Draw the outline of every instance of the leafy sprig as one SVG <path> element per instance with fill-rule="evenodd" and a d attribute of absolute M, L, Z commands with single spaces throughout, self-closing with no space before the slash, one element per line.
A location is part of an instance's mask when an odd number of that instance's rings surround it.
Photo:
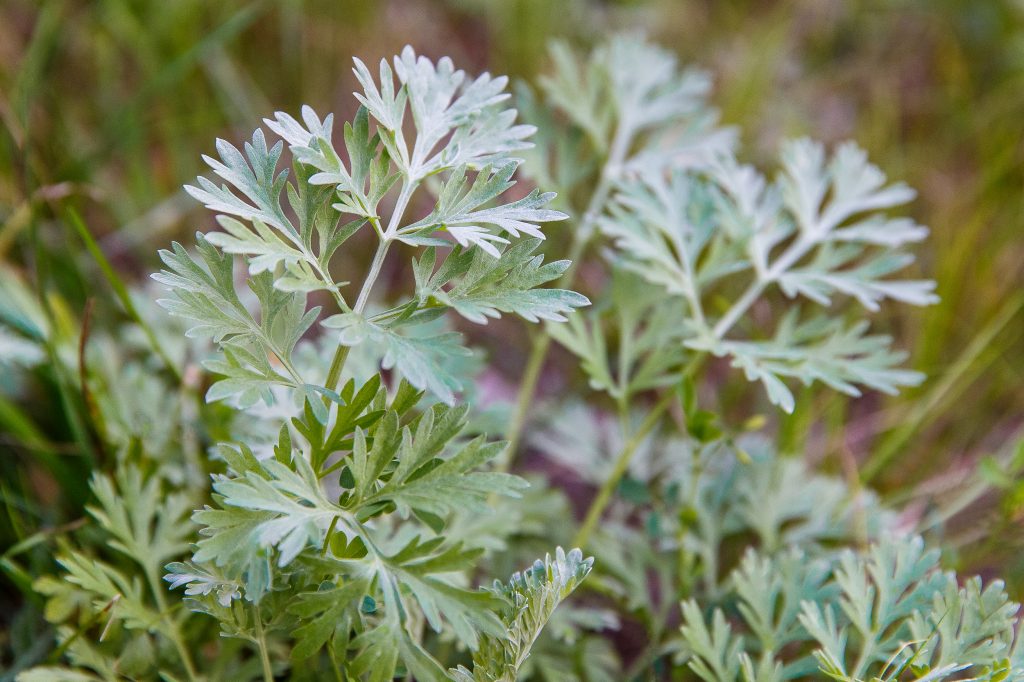
<path fill-rule="evenodd" d="M 819 381 L 850 395 L 860 395 L 858 384 L 889 393 L 922 380 L 921 374 L 896 368 L 905 355 L 890 350 L 888 337 L 869 335 L 864 321 L 850 325 L 840 318 L 823 314 L 803 316 L 796 306 L 780 317 L 770 340 L 736 340 L 732 333 L 748 311 L 775 286 L 789 299 L 801 298 L 828 307 L 838 295 L 854 299 L 873 312 L 884 299 L 925 306 L 935 301 L 933 282 L 887 279 L 888 275 L 909 265 L 914 259 L 900 248 L 925 237 L 926 230 L 905 218 L 890 218 L 879 211 L 903 204 L 913 195 L 903 184 L 886 185 L 885 177 L 856 146 L 843 145 L 827 163 L 822 146 L 802 139 L 783 149 L 783 174 L 771 185 L 753 169 L 723 156 L 706 171 L 675 171 L 667 176 L 652 173 L 621 185 L 606 216 L 598 222 L 602 231 L 616 246 L 614 265 L 634 272 L 686 305 L 686 313 L 673 328 L 689 349 L 728 358 L 750 378 L 763 384 L 771 401 L 791 413 L 795 400 L 784 379 L 793 378 L 807 385 Z M 729 307 L 716 317 L 707 306 L 712 293 L 727 290 L 731 282 L 746 279 L 748 285 Z"/>
<path fill-rule="evenodd" d="M 483 75 L 471 81 L 446 58 L 434 63 L 407 49 L 393 63 L 380 62 L 379 81 L 356 59 L 361 107 L 343 134 L 347 162 L 332 144 L 333 119 L 303 108 L 300 121 L 281 111 L 265 124 L 283 140 L 270 147 L 259 130 L 241 152 L 224 140 L 216 143 L 220 159 L 205 158 L 225 186 L 202 178 L 189 192 L 217 213 L 221 231 L 198 237 L 198 259 L 179 246 L 161 254 L 169 270 L 155 277 L 176 296 L 163 304 L 174 314 L 196 321 L 189 334 L 213 337 L 220 353 L 205 366 L 222 377 L 207 392 L 207 400 L 227 398 L 240 410 L 275 401 L 283 389 L 293 402 L 270 456 L 259 458 L 244 440 L 217 446 L 226 468 L 214 477 L 212 500 L 193 515 L 200 536 L 190 561 L 168 563 L 167 582 L 186 591 L 194 609 L 216 617 L 224 635 L 249 641 L 260 654 L 266 678 L 273 673 L 268 641 L 290 636 L 298 660 L 326 654 L 342 675 L 383 681 L 405 673 L 424 680 L 447 679 L 447 673 L 423 645 L 422 625 L 480 652 L 483 637 L 496 644 L 516 622 L 502 623 L 506 594 L 468 589 L 465 582 L 483 547 L 444 536 L 455 513 L 487 514 L 490 497 L 518 495 L 526 483 L 516 476 L 483 470 L 504 448 L 482 436 L 464 439 L 467 407 L 455 407 L 459 381 L 447 370 L 452 358 L 469 353 L 457 332 L 428 332 L 427 324 L 450 310 L 477 324 L 510 312 L 529 320 L 563 321 L 588 299 L 571 291 L 538 289 L 567 269 L 568 261 L 545 264 L 534 252 L 543 236 L 539 224 L 567 217 L 544 207 L 555 195 L 534 190 L 521 199 L 503 202 L 519 162 L 508 154 L 526 147 L 533 126 L 515 125 L 516 112 L 504 106 L 506 79 Z M 543 585 L 521 582 L 515 608 L 533 609 L 517 652 L 519 666 L 547 617 L 590 568 L 578 552 L 560 552 Z M 376 314 L 368 311 L 371 292 L 394 242 L 426 248 L 414 263 L 415 294 Z M 332 257 L 366 224 L 378 236 L 378 250 L 353 303 L 332 273 Z M 359 387 L 352 378 L 338 386 L 351 347 L 373 346 L 383 370 L 396 370 L 405 380 L 390 394 L 377 373 Z M 338 338 L 333 360 L 316 368 L 298 360 L 298 347 L 317 321 Z M 433 209 L 417 221 L 405 218 L 413 197 L 430 176 L 438 190 Z M 246 281 L 260 309 L 253 313 L 235 289 L 234 254 L 247 259 Z M 321 319 L 319 307 L 307 308 L 308 293 L 330 291 L 339 312 Z M 425 388 L 446 404 L 416 408 Z M 292 172 L 277 169 L 286 142 L 293 160 Z M 403 125 L 408 109 L 414 135 Z"/>

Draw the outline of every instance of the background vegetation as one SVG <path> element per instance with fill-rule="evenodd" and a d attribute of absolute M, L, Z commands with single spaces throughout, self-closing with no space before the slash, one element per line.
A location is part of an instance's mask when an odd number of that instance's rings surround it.
<path fill-rule="evenodd" d="M 853 486 L 868 481 L 909 514 L 926 515 L 934 498 L 961 493 L 980 470 L 1005 491 L 977 501 L 948 525 L 944 546 L 961 571 L 1003 575 L 1015 600 L 1024 597 L 1024 493 L 984 458 L 1014 440 L 1024 412 L 1024 241 L 1021 230 L 1024 176 L 1024 4 L 1011 0 L 976 2 L 940 0 L 741 2 L 532 0 L 202 2 L 5 0 L 0 12 L 0 309 L 16 308 L 7 280 L 18 276 L 39 297 L 51 328 L 75 342 L 126 317 L 91 248 L 97 247 L 129 285 L 157 268 L 156 249 L 213 221 L 180 187 L 203 170 L 198 152 L 209 152 L 216 136 L 239 142 L 262 117 L 278 109 L 295 112 L 303 101 L 348 119 L 353 113 L 351 55 L 372 63 L 409 43 L 428 56 L 449 55 L 468 72 L 487 70 L 529 80 L 547 65 L 547 42 L 557 36 L 582 46 L 610 31 L 634 27 L 715 76 L 714 101 L 727 123 L 740 125 L 753 163 L 769 159 L 781 138 L 807 134 L 830 143 L 855 138 L 879 167 L 920 191 L 911 215 L 933 232 L 917 249 L 919 274 L 937 280 L 942 303 L 925 308 L 893 307 L 878 325 L 895 335 L 927 382 L 894 398 L 849 399 L 833 392 L 805 390 L 792 417 L 773 424 L 784 444 L 822 470 L 843 473 Z M 38 607 L 25 601 L 26 580 L 50 567 L 34 566 L 24 543 L 52 543 L 82 516 L 89 470 L 105 455 L 89 425 L 90 403 L 74 373 L 43 366 L 18 387 L 0 356 L 0 652 L 19 631 L 6 621 L 38 619 Z M 484 393 L 496 402 L 512 396 L 526 343 L 519 325 L 494 324 L 464 329 L 493 354 Z M 721 383 L 703 387 L 720 410 L 742 416 L 757 408 L 743 378 L 724 373 Z M 566 354 L 550 358 L 556 378 L 541 387 L 551 394 L 583 380 Z M 369 242 L 354 243 L 343 255 L 344 267 L 362 273 L 370 259 Z M 73 206 L 83 217 L 87 240 L 66 211 Z M 392 283 L 410 275 L 396 269 L 384 274 Z M 559 227 L 547 230 L 557 244 Z"/>

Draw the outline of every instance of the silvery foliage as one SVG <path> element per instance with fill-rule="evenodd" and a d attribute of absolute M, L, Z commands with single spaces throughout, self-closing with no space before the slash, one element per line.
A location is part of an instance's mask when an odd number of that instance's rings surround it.
<path fill-rule="evenodd" d="M 977 578 L 962 583 L 937 568 L 937 553 L 924 551 L 919 540 L 890 540 L 896 518 L 870 491 L 852 490 L 841 478 L 813 473 L 798 459 L 783 456 L 762 439 L 739 438 L 693 401 L 693 373 L 704 355 L 722 356 L 766 387 L 769 399 L 787 412 L 795 408 L 789 381 L 820 382 L 853 396 L 867 388 L 889 392 L 921 381 L 921 375 L 899 368 L 904 354 L 891 350 L 889 338 L 870 334 L 866 320 L 847 321 L 856 304 L 872 313 L 887 301 L 924 306 L 934 301 L 934 283 L 893 277 L 914 261 L 905 248 L 924 239 L 928 230 L 909 219 L 890 215 L 914 197 L 909 187 L 892 183 L 851 143 L 829 154 L 817 143 L 799 139 L 783 146 L 780 174 L 770 181 L 719 144 L 691 156 L 664 154 L 648 166 L 605 164 L 614 140 L 614 99 L 598 95 L 616 64 L 607 57 L 631 40 L 617 39 L 595 51 L 584 68 L 560 47 L 555 52 L 555 75 L 545 81 L 545 92 L 570 122 L 569 134 L 550 137 L 540 152 L 547 181 L 564 196 L 585 186 L 595 173 L 612 178 L 608 199 L 590 203 L 593 220 L 581 222 L 606 238 L 609 281 L 591 310 L 549 330 L 552 337 L 578 356 L 592 387 L 608 394 L 620 406 L 617 419 L 576 403 L 552 413 L 547 427 L 529 438 L 532 447 L 597 487 L 613 476 L 628 439 L 646 415 L 637 396 L 684 385 L 680 433 L 663 423 L 634 450 L 615 495 L 589 545 L 601 561 L 591 584 L 639 623 L 649 644 L 629 671 L 659 669 L 672 656 L 674 678 L 755 681 L 832 678 L 843 680 L 1019 679 L 1022 654 L 1013 646 L 1016 608 L 998 582 L 984 587 Z M 626 670 L 613 661 L 596 672 L 565 666 L 582 679 L 625 679 Z M 639 87 L 660 70 L 632 68 Z M 545 126 L 558 131 L 559 117 L 549 115 Z M 672 634 L 681 609 L 683 633 Z M 904 587 L 916 596 L 901 602 Z"/>
<path fill-rule="evenodd" d="M 961 578 L 940 568 L 938 551 L 926 549 L 921 538 L 906 534 L 906 521 L 868 490 L 852 490 L 842 478 L 815 472 L 797 458 L 780 456 L 767 439 L 751 436 L 679 437 L 667 429 L 650 437 L 620 487 L 621 494 L 589 545 L 601 563 L 591 582 L 624 612 L 643 623 L 653 657 L 664 657 L 678 678 L 722 682 L 776 682 L 830 678 L 847 682 L 870 680 L 1024 680 L 1024 649 L 1016 641 L 1018 604 L 1010 601 L 1000 580 L 983 583 L 979 577 Z M 585 479 L 599 482 L 618 448 L 614 420 L 571 406 L 550 416 L 550 424 L 532 442 L 545 456 L 587 472 Z M 624 679 L 622 668 L 613 659 L 606 672 L 586 679 Z M 681 614 L 683 628 L 674 628 Z"/>
<path fill-rule="evenodd" d="M 576 237 L 588 240 L 594 228 L 594 219 L 602 212 L 613 182 L 670 167 L 700 166 L 715 154 L 733 148 L 736 131 L 718 126 L 718 112 L 707 104 L 712 81 L 707 73 L 693 68 L 681 69 L 675 55 L 634 35 L 618 35 L 597 47 L 582 63 L 565 43 L 554 43 L 551 48 L 552 73 L 539 79 L 541 98 L 525 86 L 519 90 L 519 104 L 527 119 L 537 124 L 539 132 L 527 172 L 543 187 L 558 187 L 560 200 L 570 206 L 573 196 L 583 189 L 595 188 L 585 209 L 581 205 Z"/>
<path fill-rule="evenodd" d="M 361 108 L 343 132 L 343 154 L 332 145 L 332 117 L 276 115 L 266 125 L 285 141 L 270 145 L 260 130 L 241 151 L 222 141 L 210 165 L 227 185 L 201 178 L 190 192 L 218 213 L 221 230 L 162 254 L 168 269 L 156 278 L 174 291 L 166 306 L 220 345 L 208 368 L 219 376 L 206 397 L 236 405 L 234 440 L 214 447 L 214 495 L 188 520 L 198 501 L 179 493 L 192 471 L 170 432 L 190 417 L 188 392 L 167 401 L 159 376 L 117 401 L 98 401 L 119 458 L 116 475 L 94 477 L 91 532 L 102 540 L 102 552 L 61 545 L 62 575 L 35 581 L 70 667 L 43 666 L 21 674 L 23 680 L 193 677 L 187 657 L 217 647 L 217 660 L 197 675 L 215 675 L 234 665 L 241 680 L 257 677 L 259 652 L 278 675 L 315 677 L 331 666 L 347 679 L 487 680 L 622 680 L 626 674 L 608 640 L 593 633 L 619 626 L 607 609 L 555 608 L 591 573 L 592 559 L 560 550 L 487 590 L 469 589 L 474 562 L 484 550 L 545 551 L 571 514 L 565 494 L 484 469 L 502 447 L 468 431 L 466 406 L 453 406 L 465 350 L 460 337 L 437 326 L 449 309 L 474 324 L 510 312 L 532 321 L 569 319 L 550 332 L 580 357 L 591 383 L 621 404 L 620 423 L 578 406 L 552 413 L 551 426 L 531 439 L 535 448 L 595 485 L 607 479 L 631 428 L 644 416 L 632 397 L 676 384 L 699 353 L 724 355 L 768 387 L 771 399 L 791 409 L 787 378 L 825 381 L 846 392 L 911 383 L 886 342 L 835 316 L 807 316 L 792 305 L 768 334 L 747 315 L 771 290 L 816 305 L 852 298 L 871 310 L 887 299 L 927 304 L 931 285 L 884 278 L 910 262 L 901 248 L 924 237 L 924 228 L 884 213 L 910 199 L 909 189 L 891 184 L 850 145 L 829 157 L 815 143 L 794 142 L 784 151 L 782 174 L 772 183 L 728 155 L 733 139 L 706 105 L 707 76 L 679 69 L 669 53 L 631 37 L 618 37 L 580 63 L 563 47 L 554 48 L 555 75 L 542 83 L 546 106 L 524 90 L 521 102 L 540 127 L 538 148 L 526 148 L 532 130 L 503 105 L 504 78 L 467 79 L 446 60 L 433 64 L 408 51 L 373 74 L 357 61 Z M 1013 645 L 1014 606 L 998 582 L 956 581 L 916 539 L 888 540 L 894 517 L 874 496 L 778 453 L 762 439 L 736 438 L 687 398 L 679 432 L 657 429 L 638 450 L 590 547 L 602 560 L 588 583 L 645 629 L 649 642 L 640 664 L 674 662 L 673 677 L 713 680 L 1023 679 L 1021 647 Z M 611 242 L 611 286 L 590 317 L 567 314 L 587 301 L 573 292 L 540 288 L 569 266 L 536 257 L 539 223 L 563 217 L 547 203 L 566 205 L 590 186 L 578 226 L 584 242 L 600 232 Z M 423 248 L 412 265 L 415 293 L 378 313 L 368 309 L 372 286 L 391 243 Z M 381 248 L 356 297 L 332 274 L 332 258 L 358 230 L 373 231 Z M 529 158 L 539 186 L 562 191 L 505 201 L 519 151 Z M 225 640 L 212 637 L 204 619 L 167 606 L 160 567 L 191 609 L 213 615 Z M 340 342 L 354 348 L 340 383 L 326 382 L 328 357 Z M 421 188 L 438 188 L 432 209 L 409 221 L 404 216 Z M 468 652 L 448 671 L 431 653 L 437 645 Z M 708 303 L 742 277 L 747 287 L 729 307 Z M 315 291 L 342 311 L 326 319 L 306 301 Z M 15 336 L 31 339 L 35 330 L 15 322 L 0 300 L 0 316 Z M 131 379 L 140 369 L 110 357 L 106 371 Z M 236 289 L 235 255 L 245 257 L 247 293 Z M 387 391 L 379 367 L 395 368 L 406 379 Z M 319 323 L 330 331 L 315 344 L 301 340 Z M 277 170 L 286 142 L 294 160 L 291 170 Z M 443 403 L 419 406 L 426 391 Z M 100 642 L 81 635 L 102 628 Z"/>
<path fill-rule="evenodd" d="M 889 337 L 870 333 L 866 320 L 847 321 L 838 304 L 853 300 L 872 313 L 888 300 L 922 306 L 936 301 L 933 282 L 892 278 L 914 260 L 904 248 L 925 238 L 927 230 L 910 219 L 888 215 L 914 197 L 913 191 L 901 183 L 888 184 L 885 175 L 853 144 L 843 144 L 830 156 L 819 143 L 797 139 L 782 146 L 781 172 L 773 182 L 735 159 L 732 130 L 716 127 L 716 114 L 705 102 L 711 81 L 701 71 L 679 71 L 672 55 L 633 37 L 617 37 L 596 50 L 583 66 L 563 44 L 553 48 L 554 73 L 541 81 L 547 108 L 528 91 L 522 92 L 523 109 L 542 128 L 532 173 L 568 201 L 597 175 L 599 180 L 577 228 L 585 242 L 597 231 L 611 244 L 612 289 L 590 314 L 549 330 L 553 337 L 580 357 L 593 386 L 624 403 L 639 392 L 675 382 L 693 356 L 708 354 L 723 358 L 765 387 L 770 402 L 791 413 L 795 399 L 787 382 L 822 383 L 855 397 L 864 387 L 889 393 L 921 381 L 921 374 L 898 367 L 906 355 L 891 349 Z M 778 315 L 767 315 L 773 291 L 781 292 L 787 302 Z M 761 311 L 774 323 L 754 325 L 751 310 Z M 724 295 L 736 297 L 724 310 L 709 304 Z M 621 275 L 622 271 L 634 273 L 647 287 Z"/>
<path fill-rule="evenodd" d="M 722 609 L 704 610 L 693 599 L 683 602 L 682 648 L 689 668 L 705 682 L 769 682 L 826 677 L 843 682 L 863 680 L 1024 680 L 1024 655 L 1015 641 L 1016 614 L 1020 605 L 1010 601 L 1000 580 L 985 585 L 978 576 L 959 584 L 955 574 L 938 569 L 938 552 L 926 550 L 920 537 L 884 539 L 862 552 L 848 550 L 831 559 L 812 558 L 796 547 L 772 559 L 750 550 L 731 576 L 736 622 L 732 625 Z"/>
<path fill-rule="evenodd" d="M 889 337 L 870 334 L 866 320 L 849 322 L 835 311 L 842 300 L 853 300 L 872 313 L 886 300 L 922 306 L 936 301 L 933 282 L 889 277 L 914 262 L 905 247 L 924 238 L 928 231 L 908 218 L 888 216 L 886 210 L 904 205 L 914 194 L 905 184 L 888 184 L 883 173 L 853 144 L 843 144 L 829 157 L 821 145 L 805 139 L 784 144 L 781 157 L 782 172 L 771 184 L 752 167 L 741 165 L 730 156 L 720 156 L 706 168 L 650 174 L 620 184 L 607 214 L 599 221 L 600 230 L 615 244 L 614 266 L 628 269 L 686 307 L 671 331 L 688 350 L 727 358 L 750 379 L 763 383 L 770 401 L 791 413 L 795 400 L 785 380 L 794 379 L 808 385 L 818 381 L 854 397 L 865 387 L 889 393 L 921 381 L 921 374 L 898 368 L 906 354 L 891 350 Z M 788 302 L 769 330 L 755 324 L 747 314 L 774 289 L 780 290 Z M 729 306 L 717 312 L 707 304 L 714 293 L 737 291 L 737 283 L 744 287 Z M 820 312 L 801 309 L 819 306 Z"/>
<path fill-rule="evenodd" d="M 192 608 L 215 616 L 224 635 L 250 641 L 265 651 L 265 634 L 291 640 L 293 661 L 327 656 L 346 678 L 382 680 L 405 674 L 420 679 L 513 679 L 546 619 L 591 569 L 578 550 L 562 553 L 490 590 L 468 589 L 469 572 L 488 538 L 446 538 L 445 529 L 457 515 L 486 515 L 490 497 L 519 495 L 525 483 L 515 475 L 480 471 L 504 446 L 464 435 L 467 407 L 455 405 L 460 385 L 450 364 L 468 352 L 460 335 L 430 324 L 450 310 L 476 324 L 512 312 L 530 321 L 560 321 L 588 300 L 572 291 L 538 288 L 562 274 L 568 261 L 545 263 L 534 253 L 543 237 L 540 224 L 567 216 L 545 207 L 554 195 L 534 190 L 514 201 L 504 197 L 520 162 L 509 154 L 527 148 L 534 127 L 515 123 L 516 111 L 507 107 L 506 79 L 485 74 L 471 80 L 446 58 L 434 63 L 407 48 L 391 63 L 381 61 L 376 80 L 367 65 L 355 60 L 361 108 L 342 133 L 346 161 L 332 143 L 333 121 L 304 106 L 300 120 L 280 112 L 265 125 L 283 140 L 271 145 L 261 129 L 240 149 L 218 140 L 218 158 L 204 157 L 224 185 L 202 177 L 187 191 L 218 214 L 219 231 L 197 236 L 196 256 L 178 244 L 160 254 L 168 269 L 154 277 L 174 294 L 161 305 L 195 323 L 188 334 L 212 337 L 221 352 L 205 366 L 220 377 L 206 395 L 249 410 L 289 393 L 299 409 L 285 414 L 271 451 L 257 455 L 247 442 L 221 443 L 216 453 L 227 467 L 214 477 L 213 502 L 193 515 L 200 536 L 191 560 L 169 564 L 168 583 L 184 588 Z M 412 265 L 416 287 L 412 296 L 375 314 L 368 311 L 369 295 L 390 247 L 397 242 L 422 249 Z M 332 257 L 359 230 L 374 231 L 378 252 L 354 300 L 332 273 Z M 395 369 L 404 381 L 389 393 L 379 376 L 336 383 L 351 347 L 372 347 L 382 369 Z M 449 672 L 424 648 L 423 626 L 476 652 L 473 667 Z M 336 337 L 334 362 L 322 357 L 319 370 L 297 360 L 300 341 L 318 323 Z M 429 184 L 437 190 L 432 209 L 420 218 L 407 218 L 418 192 Z M 255 314 L 235 286 L 234 256 L 246 258 L 245 280 L 259 310 Z M 306 297 L 323 291 L 341 312 L 325 317 Z M 294 160 L 292 172 L 277 169 L 286 144 Z M 426 390 L 442 401 L 430 408 L 415 408 Z"/>
<path fill-rule="evenodd" d="M 299 340 L 316 324 L 337 332 L 340 343 L 350 347 L 368 343 L 378 350 L 383 368 L 395 368 L 410 382 L 452 405 L 461 385 L 445 364 L 467 352 L 458 333 L 422 333 L 423 325 L 450 309 L 477 324 L 510 312 L 531 320 L 560 320 L 588 300 L 572 291 L 536 288 L 560 276 L 568 261 L 545 263 L 533 253 L 543 236 L 539 224 L 565 219 L 565 214 L 544 207 L 555 195 L 534 190 L 518 200 L 504 199 L 520 161 L 509 155 L 526 148 L 534 127 L 515 123 L 516 111 L 507 107 L 506 78 L 484 74 L 472 80 L 445 58 L 435 64 L 407 49 L 390 64 L 381 61 L 378 82 L 358 59 L 354 70 L 364 92 L 355 94 L 363 106 L 342 133 L 347 165 L 332 142 L 333 115 L 321 119 L 310 107 L 303 107 L 301 121 L 281 111 L 265 123 L 282 140 L 270 145 L 261 129 L 240 149 L 221 139 L 216 143 L 219 158 L 203 157 L 223 184 L 201 177 L 187 191 L 218 214 L 219 231 L 197 236 L 198 258 L 179 245 L 160 253 L 168 269 L 154 277 L 172 290 L 174 297 L 161 302 L 172 313 L 195 321 L 189 334 L 213 337 L 222 352 L 207 368 L 224 378 L 212 385 L 208 399 L 230 399 L 241 408 L 273 400 L 272 386 L 284 386 L 313 405 L 336 399 L 335 386 L 324 386 L 323 375 L 301 374 L 292 359 Z M 427 248 L 415 265 L 418 286 L 414 296 L 374 315 L 367 311 L 370 291 L 389 247 L 396 242 Z M 330 262 L 346 240 L 362 229 L 373 229 L 381 247 L 357 298 L 342 294 L 347 282 L 335 281 Z M 406 219 L 407 208 L 429 178 L 438 187 L 433 209 L 419 219 Z M 234 285 L 234 254 L 246 257 L 248 286 L 258 302 L 258 315 L 251 311 Z M 320 308 L 307 306 L 308 293 L 327 291 L 341 312 L 321 319 Z M 291 182 L 288 169 L 277 169 L 286 143 L 295 163 Z M 397 190 L 392 212 L 382 216 L 382 202 Z M 458 246 L 442 238 L 447 232 Z"/>

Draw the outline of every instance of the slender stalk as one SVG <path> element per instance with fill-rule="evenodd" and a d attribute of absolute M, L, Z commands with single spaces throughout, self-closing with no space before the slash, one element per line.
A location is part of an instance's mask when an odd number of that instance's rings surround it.
<path fill-rule="evenodd" d="M 599 520 L 610 501 L 615 489 L 627 470 L 630 463 L 638 448 L 654 428 L 676 398 L 675 391 L 669 391 L 651 409 L 636 431 L 625 443 L 615 461 L 612 472 L 602 485 L 587 511 L 584 521 L 573 542 L 573 546 L 584 549 Z M 700 353 L 693 356 L 682 372 L 681 378 L 685 379 L 693 375 L 704 361 L 705 353 Z"/>
<path fill-rule="evenodd" d="M 339 344 L 332 361 L 325 384 L 328 389 L 335 390 L 340 380 L 342 370 L 347 359 L 350 350 L 349 346 Z"/>
<path fill-rule="evenodd" d="M 261 662 L 264 682 L 274 682 L 274 677 L 268 653 L 263 623 L 258 610 L 258 606 L 253 605 L 253 612 L 257 635 L 256 643 Z"/>
<path fill-rule="evenodd" d="M 734 303 L 727 311 L 715 326 L 713 330 L 714 338 L 721 339 L 728 330 L 737 322 L 740 317 L 757 299 L 766 287 L 768 282 L 763 279 L 759 278 L 751 283 L 743 294 Z"/>
<path fill-rule="evenodd" d="M 401 219 L 418 184 L 406 181 L 403 186 L 386 230 L 383 234 L 370 268 L 352 311 L 357 314 L 362 314 L 369 300 L 369 296 L 374 285 L 379 276 L 388 251 L 398 229 Z M 348 346 L 339 344 L 332 361 L 325 384 L 328 389 L 334 390 L 338 384 L 350 350 Z"/>
<path fill-rule="evenodd" d="M 329 546 L 330 540 L 339 520 L 339 516 L 335 516 L 332 520 L 328 529 L 327 530 L 320 552 L 321 557 L 325 555 Z"/>
<path fill-rule="evenodd" d="M 801 234 L 779 257 L 764 274 L 757 277 L 726 312 L 714 327 L 713 332 L 716 339 L 722 339 L 757 299 L 768 285 L 773 282 L 783 273 L 810 251 L 817 243 L 814 239 Z"/>
<path fill-rule="evenodd" d="M 158 610 L 168 625 L 170 638 L 186 671 L 187 678 L 193 682 L 197 681 L 198 676 L 189 652 L 176 622 L 171 617 L 163 590 L 158 577 L 158 572 L 155 567 L 146 565 L 144 571 L 147 581 L 156 601 Z"/>
<path fill-rule="evenodd" d="M 353 308 L 353 312 L 359 314 L 363 312 L 369 300 L 370 293 L 376 281 L 380 274 L 384 260 L 390 247 L 391 240 L 380 241 L 369 271 Z"/>
<path fill-rule="evenodd" d="M 570 264 L 556 284 L 555 288 L 570 288 L 573 282 L 582 256 L 591 239 L 595 224 L 603 209 L 629 148 L 632 135 L 631 128 L 624 121 L 620 121 L 597 186 L 592 194 L 578 228 L 574 233 L 569 255 Z M 517 396 L 516 406 L 506 437 L 509 443 L 505 456 L 499 464 L 499 470 L 508 471 L 511 467 L 518 450 L 530 407 L 537 389 L 540 373 L 550 348 L 551 340 L 550 335 L 542 329 L 534 338 Z"/>
<path fill-rule="evenodd" d="M 551 337 L 541 329 L 534 339 L 517 396 L 516 404 L 507 434 L 508 445 L 506 449 L 506 455 L 498 462 L 497 469 L 502 472 L 509 472 L 519 447 L 528 413 L 534 397 L 540 374 L 542 368 L 551 344 Z"/>
<path fill-rule="evenodd" d="M 612 494 L 625 473 L 632 458 L 636 451 L 655 427 L 675 398 L 674 391 L 666 393 L 650 411 L 635 433 L 627 441 L 617 457 L 611 474 L 602 485 L 588 510 L 586 517 L 572 544 L 575 547 L 585 548 L 600 518 L 611 499 Z"/>

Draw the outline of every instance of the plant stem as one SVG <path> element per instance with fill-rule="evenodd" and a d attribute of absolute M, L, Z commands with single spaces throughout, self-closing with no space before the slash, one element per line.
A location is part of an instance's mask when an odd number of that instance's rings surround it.
<path fill-rule="evenodd" d="M 380 242 L 376 251 L 368 273 L 358 296 L 353 312 L 360 314 L 364 311 L 369 299 L 370 293 L 376 281 L 380 274 L 384 260 L 390 247 L 391 241 L 388 240 Z"/>
<path fill-rule="evenodd" d="M 617 457 L 611 474 L 602 485 L 587 511 L 584 521 L 573 542 L 573 546 L 585 549 L 585 545 L 610 501 L 616 487 L 628 468 L 629 463 L 639 447 L 654 428 L 677 396 L 674 391 L 669 391 L 651 409 L 635 433 L 628 439 Z M 704 361 L 706 353 L 699 353 L 694 355 L 683 369 L 679 379 L 684 380 L 692 376 Z"/>
<path fill-rule="evenodd" d="M 551 337 L 542 328 L 534 338 L 517 396 L 515 410 L 509 426 L 507 437 L 508 443 L 505 456 L 498 462 L 497 469 L 502 472 L 509 472 L 519 447 L 527 415 L 531 406 L 542 368 L 551 344 Z"/>
<path fill-rule="evenodd" d="M 759 297 L 765 288 L 804 256 L 817 244 L 816 240 L 801 234 L 779 257 L 768 269 L 765 273 L 759 275 L 727 311 L 714 327 L 713 332 L 715 338 L 721 340 L 724 336 Z"/>
<path fill-rule="evenodd" d="M 590 241 L 596 220 L 601 214 L 616 177 L 628 151 L 632 135 L 630 127 L 620 120 L 612 145 L 597 186 L 592 194 L 579 226 L 573 236 L 568 259 L 571 263 L 556 284 L 554 288 L 569 288 L 573 283 L 582 255 Z M 540 373 L 550 348 L 551 337 L 543 328 L 534 338 L 517 396 L 516 407 L 506 435 L 509 444 L 505 456 L 498 465 L 500 471 L 510 471 L 518 450 L 530 407 L 537 389 Z"/>
<path fill-rule="evenodd" d="M 356 314 L 362 314 L 368 302 L 370 293 L 381 272 L 382 266 L 406 208 L 417 184 L 406 180 L 403 186 L 390 219 L 387 229 L 383 234 L 368 273 L 352 310 Z M 349 346 L 339 344 L 331 364 L 325 384 L 328 389 L 334 390 L 337 386 L 350 350 Z"/>
<path fill-rule="evenodd" d="M 572 544 L 573 547 L 585 548 L 600 518 L 610 501 L 615 489 L 628 467 L 633 455 L 660 420 L 675 398 L 675 392 L 669 391 L 654 406 L 636 431 L 625 444 L 615 461 L 612 472 L 602 485 L 588 510 L 586 517 Z"/>
<path fill-rule="evenodd" d="M 158 610 L 166 622 L 169 629 L 169 636 L 186 671 L 186 675 L 190 681 L 195 682 L 198 676 L 190 655 L 177 624 L 170 616 L 167 603 L 158 577 L 156 567 L 144 565 L 144 571 L 147 581 L 156 601 Z"/>
<path fill-rule="evenodd" d="M 254 622 L 256 627 L 257 637 L 256 643 L 258 649 L 262 667 L 264 682 L 273 682 L 274 678 L 271 664 L 270 662 L 262 620 L 259 613 L 258 606 L 253 605 Z"/>
<path fill-rule="evenodd" d="M 342 370 L 349 354 L 350 347 L 345 345 L 339 344 L 332 361 L 325 384 L 325 387 L 331 390 L 335 390 L 340 380 Z"/>

